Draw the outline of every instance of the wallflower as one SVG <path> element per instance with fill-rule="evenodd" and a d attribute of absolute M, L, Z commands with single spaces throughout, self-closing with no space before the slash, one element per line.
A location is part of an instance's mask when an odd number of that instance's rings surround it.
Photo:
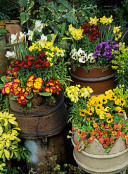
<path fill-rule="evenodd" d="M 79 40 L 83 38 L 83 34 L 82 36 L 84 30 L 82 28 L 81 30 L 81 26 L 79 29 L 74 28 L 71 23 L 69 26 L 69 31 L 75 40 Z"/>

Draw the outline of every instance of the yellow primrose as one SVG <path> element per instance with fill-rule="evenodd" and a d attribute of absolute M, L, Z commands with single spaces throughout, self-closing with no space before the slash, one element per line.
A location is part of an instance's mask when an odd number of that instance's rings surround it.
<path fill-rule="evenodd" d="M 88 22 L 92 25 L 95 24 L 93 25 L 97 25 L 97 21 L 99 21 L 99 19 L 95 16 L 94 18 L 90 17 L 90 21 Z"/>

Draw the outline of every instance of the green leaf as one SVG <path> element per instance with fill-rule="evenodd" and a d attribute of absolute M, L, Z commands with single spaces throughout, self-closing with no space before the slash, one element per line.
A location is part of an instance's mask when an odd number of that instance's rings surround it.
<path fill-rule="evenodd" d="M 111 133 L 111 130 L 107 129 L 104 131 L 109 134 Z"/>
<path fill-rule="evenodd" d="M 13 96 L 9 99 L 14 100 L 15 100 L 19 97 L 17 96 Z"/>
<path fill-rule="evenodd" d="M 6 158 L 9 159 L 10 155 L 10 152 L 8 150 L 4 149 L 4 153 Z"/>
<path fill-rule="evenodd" d="M 112 149 L 109 147 L 108 146 L 105 150 L 106 153 L 107 151 L 107 153 Z"/>
<path fill-rule="evenodd" d="M 19 2 L 20 6 L 26 8 L 27 6 L 27 0 L 19 0 Z"/>
<path fill-rule="evenodd" d="M 45 1 L 46 0 L 37 0 L 37 1 L 40 5 L 44 5 Z"/>
<path fill-rule="evenodd" d="M 34 5 L 34 1 L 31 1 L 28 5 L 27 9 L 26 10 L 27 13 Z"/>
<path fill-rule="evenodd" d="M 0 84 L 0 88 L 1 90 L 4 86 L 4 84 Z"/>
<path fill-rule="evenodd" d="M 30 108 L 31 108 L 32 104 L 30 101 L 28 104 L 27 102 L 27 107 Z"/>
<path fill-rule="evenodd" d="M 51 93 L 45 92 L 42 92 L 38 93 L 39 95 L 44 96 L 51 96 L 53 94 Z"/>
<path fill-rule="evenodd" d="M 2 76 L 1 79 L 2 82 L 4 83 L 9 80 L 5 77 L 7 76 Z"/>
<path fill-rule="evenodd" d="M 62 23 L 61 28 L 61 35 L 63 36 L 65 32 L 66 26 L 66 22 L 64 23 Z"/>
<path fill-rule="evenodd" d="M 31 93 L 25 97 L 30 100 L 31 99 L 33 98 L 33 93 Z"/>
<path fill-rule="evenodd" d="M 71 11 L 72 9 L 72 7 L 70 3 L 65 0 L 57 0 L 57 2 L 61 4 Z"/>
<path fill-rule="evenodd" d="M 23 25 L 27 20 L 28 22 L 28 20 L 30 17 L 28 13 L 22 12 L 20 15 L 21 25 Z"/>

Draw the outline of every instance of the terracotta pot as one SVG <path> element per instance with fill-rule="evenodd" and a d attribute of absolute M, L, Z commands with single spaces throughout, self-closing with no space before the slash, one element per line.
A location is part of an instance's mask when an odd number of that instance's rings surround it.
<path fill-rule="evenodd" d="M 5 26 L 6 26 L 4 21 L 0 21 L 0 28 L 5 28 Z"/>
<path fill-rule="evenodd" d="M 0 78 L 3 74 L 4 76 L 7 69 L 8 61 L 7 63 L 7 58 L 5 57 L 6 51 L 5 46 L 6 48 L 6 42 L 5 35 L 0 35 Z"/>
<path fill-rule="evenodd" d="M 81 169 L 91 174 L 116 174 L 119 172 L 125 172 L 128 165 L 128 159 L 127 161 L 128 155 L 128 148 L 126 148 L 125 143 L 125 141 L 120 137 L 116 141 L 114 146 L 109 153 L 106 153 L 103 147 L 98 141 L 97 139 L 94 139 L 90 146 L 83 151 L 78 152 L 75 147 L 76 143 L 75 142 L 76 132 L 73 138 L 72 137 L 72 141 L 74 148 L 73 155 L 76 162 Z"/>
<path fill-rule="evenodd" d="M 6 27 L 7 33 L 8 31 L 7 38 L 7 42 L 9 42 L 9 37 L 12 35 L 10 34 L 15 34 L 21 32 L 22 30 L 22 28 L 20 24 L 19 20 L 12 20 L 10 21 L 5 21 Z"/>
<path fill-rule="evenodd" d="M 17 119 L 19 127 L 21 128 L 21 136 L 24 138 L 31 139 L 35 139 L 44 136 L 52 136 L 62 131 L 67 121 L 67 110 L 64 103 L 64 97 L 62 93 L 60 95 L 56 96 L 56 101 L 55 106 L 51 106 L 43 97 L 39 96 L 35 96 L 32 100 L 32 108 L 28 109 L 26 115 L 23 111 L 21 105 L 16 102 L 18 101 L 14 101 L 10 99 L 9 98 L 10 108 L 10 112 L 14 114 Z"/>
<path fill-rule="evenodd" d="M 72 80 L 73 80 L 72 85 L 80 84 L 82 86 L 80 87 L 85 87 L 90 86 L 93 90 L 95 92 L 91 93 L 95 95 L 101 94 L 110 89 L 112 89 L 116 86 L 114 75 L 115 77 L 115 71 L 110 67 L 112 66 L 107 66 L 105 71 L 103 72 L 101 68 L 96 67 L 92 68 L 88 73 L 87 71 L 84 67 L 80 67 L 75 70 L 76 71 L 71 70 L 71 72 L 70 72 Z"/>

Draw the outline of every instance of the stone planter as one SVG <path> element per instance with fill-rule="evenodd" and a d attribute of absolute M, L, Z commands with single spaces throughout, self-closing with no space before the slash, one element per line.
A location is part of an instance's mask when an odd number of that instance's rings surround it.
<path fill-rule="evenodd" d="M 125 141 L 121 138 L 123 137 L 119 137 L 116 141 L 113 148 L 107 153 L 106 153 L 104 148 L 103 147 L 96 138 L 93 141 L 88 148 L 84 148 L 86 149 L 82 151 L 79 151 L 79 153 L 75 147 L 77 145 L 83 146 L 81 145 L 85 142 L 81 141 L 78 143 L 77 144 L 75 140 L 79 134 L 75 131 L 74 135 L 72 137 L 72 143 L 74 147 L 73 154 L 75 160 L 78 165 L 82 170 L 87 172 L 91 174 L 122 174 L 122 172 L 125 173 L 126 169 L 128 166 L 128 148 L 126 148 Z"/>
<path fill-rule="evenodd" d="M 88 73 L 84 67 L 75 68 L 77 69 L 75 71 L 71 70 L 71 72 L 70 72 L 72 80 L 73 80 L 72 85 L 80 84 L 82 86 L 80 87 L 85 87 L 90 86 L 93 90 L 94 92 L 91 94 L 96 95 L 101 94 L 110 89 L 112 89 L 116 86 L 114 75 L 115 77 L 115 71 L 110 67 L 112 66 L 107 66 L 105 71 L 103 72 L 101 68 L 96 67 L 92 68 Z"/>

